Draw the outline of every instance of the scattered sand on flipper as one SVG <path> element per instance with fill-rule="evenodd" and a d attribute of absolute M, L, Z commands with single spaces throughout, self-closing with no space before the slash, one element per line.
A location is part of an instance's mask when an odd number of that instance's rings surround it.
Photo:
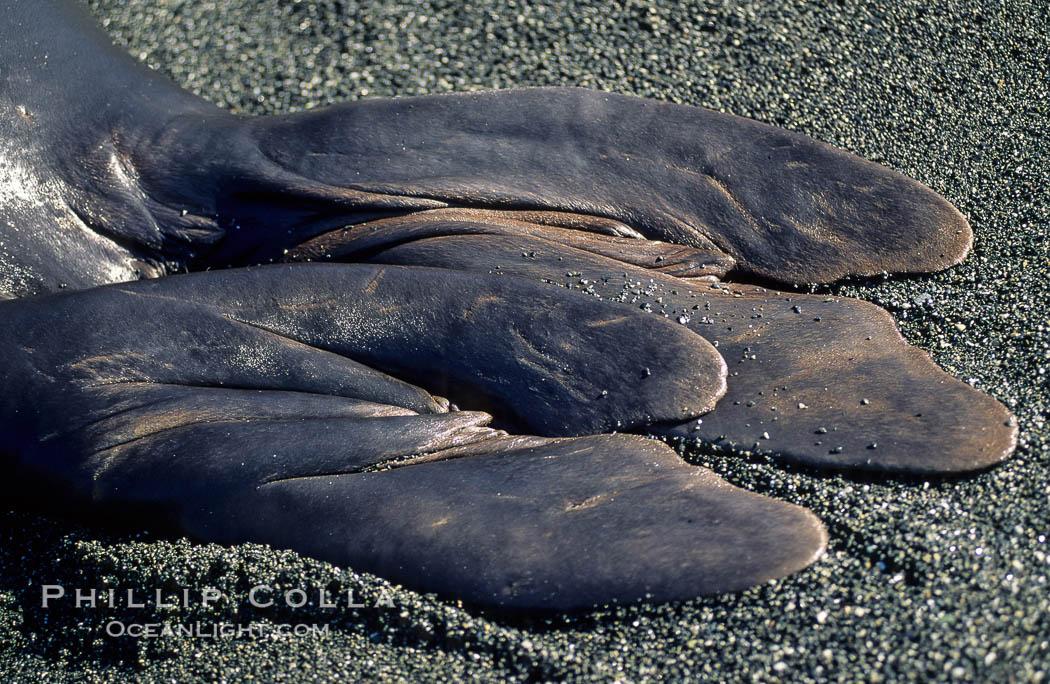
<path fill-rule="evenodd" d="M 878 2 L 856 7 L 806 7 L 784 2 L 688 6 L 671 1 L 614 11 L 597 3 L 468 3 L 423 3 L 234 1 L 223 3 L 95 0 L 91 5 L 129 49 L 203 95 L 243 113 L 287 111 L 357 97 L 528 85 L 584 85 L 723 109 L 806 133 L 903 172 L 937 190 L 966 214 L 977 235 L 974 251 L 962 265 L 940 275 L 825 287 L 820 293 L 861 297 L 889 309 L 908 341 L 930 352 L 945 370 L 1002 400 L 1016 413 L 1020 427 L 1019 451 L 1004 465 L 972 477 L 938 480 L 827 476 L 765 463 L 689 454 L 739 486 L 811 508 L 830 530 L 829 554 L 807 572 L 738 594 L 662 606 L 636 606 L 551 621 L 495 619 L 292 554 L 249 545 L 229 549 L 113 534 L 16 512 L 0 516 L 0 668 L 9 680 L 243 679 L 400 679 L 408 681 L 570 679 L 642 681 L 652 679 L 860 680 L 949 679 L 1038 681 L 1050 671 L 1050 542 L 1050 440 L 1047 369 L 1050 364 L 1050 213 L 1048 11 L 1043 2 L 974 3 Z M 396 609 L 277 611 L 222 606 L 140 610 L 138 620 L 305 622 L 332 625 L 326 638 L 100 640 L 106 611 L 41 611 L 39 585 L 60 581 L 86 586 L 227 588 L 235 595 L 257 583 L 293 589 L 356 588 L 359 598 L 389 589 Z"/>

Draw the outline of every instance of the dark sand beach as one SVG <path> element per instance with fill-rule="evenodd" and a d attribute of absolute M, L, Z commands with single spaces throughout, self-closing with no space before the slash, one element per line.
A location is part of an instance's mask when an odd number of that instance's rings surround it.
<path fill-rule="evenodd" d="M 390 585 L 381 579 L 267 547 L 200 545 L 137 531 L 116 531 L 5 507 L 0 522 L 0 677 L 8 681 L 380 680 L 384 681 L 529 680 L 626 681 L 1045 681 L 1050 673 L 1050 372 L 1050 6 L 1043 0 L 992 2 L 673 2 L 384 2 L 328 0 L 93 0 L 89 5 L 115 39 L 136 56 L 211 101 L 243 114 L 296 111 L 354 98 L 542 85 L 583 86 L 715 108 L 802 132 L 919 179 L 966 214 L 976 233 L 975 249 L 962 265 L 930 276 L 885 278 L 819 287 L 818 292 L 863 298 L 890 310 L 908 341 L 930 353 L 943 369 L 1008 404 L 1020 423 L 1019 447 L 1011 460 L 984 473 L 944 479 L 818 473 L 772 462 L 685 453 L 739 486 L 805 506 L 824 520 L 831 538 L 826 556 L 804 572 L 748 591 L 672 604 L 620 607 L 566 616 L 522 618 L 488 614 Z M 41 607 L 42 585 L 117 589 L 115 607 L 76 608 L 68 599 Z M 201 625 L 195 635 L 137 638 L 106 636 L 110 623 Z M 306 592 L 306 606 L 253 607 L 246 595 L 256 585 Z M 255 634 L 210 639 L 207 631 L 219 624 L 254 625 Z M 154 592 L 181 597 L 185 587 L 189 600 L 156 605 Z M 203 589 L 216 589 L 226 598 L 204 604 Z M 326 627 L 282 634 L 283 624 Z M 145 607 L 126 606 L 128 588 Z M 337 607 L 318 605 L 322 588 Z"/>

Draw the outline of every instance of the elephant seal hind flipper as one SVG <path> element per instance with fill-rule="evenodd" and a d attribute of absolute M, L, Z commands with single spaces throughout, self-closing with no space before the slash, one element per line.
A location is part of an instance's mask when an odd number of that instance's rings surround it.
<path fill-rule="evenodd" d="M 609 256 L 629 262 L 623 273 L 661 258 L 672 268 L 646 268 L 654 283 L 670 273 L 711 278 L 744 274 L 792 282 L 942 268 L 961 260 L 973 238 L 965 221 L 950 205 L 916 182 L 797 134 L 700 109 L 576 89 L 540 89 L 356 103 L 295 115 L 252 119 L 232 116 L 179 89 L 116 49 L 74 1 L 8 2 L 3 22 L 0 128 L 0 296 L 6 327 L 0 331 L 5 386 L 14 389 L 0 401 L 4 453 L 95 500 L 154 495 L 169 473 L 179 474 L 169 504 L 183 513 L 212 504 L 234 523 L 262 490 L 284 501 L 324 498 L 318 475 L 332 474 L 340 488 L 372 481 L 364 470 L 410 459 L 381 482 L 423 487 L 411 478 L 438 468 L 466 469 L 451 486 L 479 486 L 478 510 L 487 510 L 485 484 L 503 483 L 514 474 L 514 457 L 471 470 L 491 453 L 413 462 L 416 449 L 449 455 L 456 440 L 488 439 L 498 453 L 509 451 L 483 424 L 489 410 L 502 422 L 545 435 L 571 435 L 693 420 L 713 408 L 725 389 L 725 363 L 710 344 L 680 325 L 533 283 L 468 272 L 482 260 L 474 252 L 466 274 L 411 268 L 301 266 L 173 278 L 106 289 L 94 286 L 181 271 L 278 261 L 335 229 L 447 212 L 498 212 L 501 230 L 484 233 L 488 257 L 518 239 L 553 240 L 578 247 L 565 273 Z M 617 509 L 639 492 L 609 472 L 593 473 L 599 458 L 563 459 L 593 446 L 627 471 L 642 463 L 670 472 L 655 446 L 620 437 L 540 445 L 523 460 L 539 485 L 558 474 L 594 478 L 606 497 L 572 481 L 573 511 L 607 510 L 632 533 L 669 532 L 668 538 L 683 544 L 689 530 L 678 521 L 644 522 L 660 507 Z M 797 532 L 779 559 L 760 554 L 748 582 L 800 567 L 821 547 L 814 520 L 767 502 L 758 507 Z M 622 558 L 594 596 L 639 596 L 631 574 L 651 564 Z M 703 543 L 713 556 L 734 554 L 746 521 L 726 515 L 731 524 Z M 540 557 L 532 574 L 562 592 L 576 589 L 556 581 L 567 566 Z M 673 472 L 656 493 L 727 487 L 712 480 L 681 482 Z M 538 506 L 521 514 L 552 535 L 557 527 Z M 651 547 L 667 575 L 686 556 Z M 363 461 L 350 463 L 338 446 L 357 439 Z M 463 591 L 488 602 L 502 580 Z M 372 245 L 383 255 L 415 248 L 407 231 L 405 245 Z M 713 578 L 733 573 L 740 559 L 710 566 Z M 673 581 L 655 595 L 670 597 L 694 590 Z M 224 448 L 251 448 L 241 461 L 223 460 Z M 589 528 L 569 526 L 562 551 Z M 726 494 L 748 514 L 759 501 Z M 421 531 L 377 525 L 411 541 Z M 259 535 L 288 531 L 272 516 Z M 24 301 L 66 287 L 83 293 Z M 453 412 L 441 393 L 473 411 Z M 507 605 L 540 604 L 535 593 Z M 644 236 L 682 245 L 653 247 Z M 775 361 L 798 348 L 786 341 Z M 457 492 L 435 492 L 433 501 L 454 498 Z M 443 236 L 447 247 L 471 235 Z M 270 462 L 248 458 L 271 449 Z M 296 460 L 292 446 L 314 451 Z M 570 605 L 562 594 L 546 605 Z M 314 541 L 331 531 L 311 529 Z"/>
<path fill-rule="evenodd" d="M 275 261 L 302 242 L 333 228 L 391 216 L 448 208 L 517 211 L 580 217 L 561 226 L 662 240 L 725 255 L 738 272 L 786 282 L 825 282 L 853 275 L 939 270 L 958 262 L 969 250 L 973 235 L 965 219 L 941 197 L 909 178 L 799 134 L 705 109 L 580 89 L 548 88 L 363 101 L 284 116 L 237 118 L 178 88 L 117 49 L 74 2 L 16 2 L 5 17 L 13 35 L 0 46 L 0 61 L 24 71 L 25 78 L 6 80 L 3 93 L 15 106 L 0 112 L 0 141 L 22 159 L 21 193 L 45 200 L 7 212 L 7 218 L 67 237 L 60 250 L 32 240 L 15 255 L 38 278 L 37 289 L 55 289 L 60 276 L 79 287 L 171 271 Z"/>
<path fill-rule="evenodd" d="M 973 234 L 963 215 L 927 187 L 896 172 L 797 133 L 710 110 L 582 89 L 540 88 L 354 102 L 292 115 L 248 120 L 248 136 L 261 157 L 272 163 L 273 189 L 284 183 L 289 196 L 301 195 L 301 187 L 315 185 L 336 197 L 338 188 L 409 202 L 439 202 L 443 207 L 568 213 L 624 224 L 637 235 L 723 253 L 735 260 L 738 272 L 787 283 L 828 282 L 850 276 L 939 270 L 958 263 L 970 249 Z M 340 219 L 344 225 L 376 218 L 346 204 Z M 339 201 L 330 202 L 326 217 L 340 215 Z M 255 159 L 241 174 L 262 168 Z M 250 241 L 251 231 L 238 237 Z"/>
<path fill-rule="evenodd" d="M 382 372 L 388 366 L 440 385 L 439 370 L 448 371 L 448 387 L 468 386 L 457 374 L 506 403 L 519 422 L 552 434 L 575 434 L 579 426 L 636 425 L 652 416 L 703 413 L 723 390 L 724 364 L 702 339 L 677 325 L 586 298 L 515 279 L 398 266 L 296 264 L 176 276 L 0 304 L 8 324 L 0 332 L 7 392 L 0 400 L 0 416 L 22 416 L 5 431 L 0 448 L 25 470 L 64 486 L 87 504 L 143 510 L 201 539 L 224 542 L 256 541 L 284 546 L 470 602 L 514 608 L 562 609 L 612 601 L 667 600 L 735 589 L 798 570 L 814 560 L 824 547 L 824 529 L 808 511 L 732 487 L 707 471 L 685 464 L 670 448 L 651 440 L 621 435 L 556 439 L 510 436 L 486 426 L 491 417 L 477 411 L 450 411 L 448 402 Z"/>

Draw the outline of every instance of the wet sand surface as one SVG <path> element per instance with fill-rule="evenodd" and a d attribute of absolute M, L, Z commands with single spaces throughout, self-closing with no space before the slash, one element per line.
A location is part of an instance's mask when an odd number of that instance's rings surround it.
<path fill-rule="evenodd" d="M 354 98 L 533 85 L 578 85 L 711 107 L 800 131 L 905 173 L 940 192 L 970 218 L 977 245 L 964 264 L 933 276 L 877 279 L 822 287 L 817 292 L 860 297 L 889 309 L 908 341 L 928 351 L 943 368 L 1011 406 L 1020 424 L 1020 446 L 1010 461 L 985 473 L 948 479 L 831 475 L 767 462 L 685 453 L 740 486 L 808 507 L 823 519 L 831 535 L 827 557 L 795 576 L 736 594 L 665 605 L 620 607 L 567 616 L 521 618 L 482 613 L 290 553 L 253 545 L 226 548 L 136 532 L 117 532 L 13 509 L 0 516 L 0 670 L 7 679 L 26 680 L 367 679 L 415 681 L 556 679 L 614 681 L 753 679 L 757 681 L 1044 680 L 1050 668 L 1050 429 L 1046 426 L 1050 356 L 1050 129 L 1050 8 L 1043 2 L 689 3 L 497 3 L 232 0 L 228 2 L 94 0 L 90 5 L 116 39 L 137 56 L 213 102 L 245 114 L 293 111 Z M 256 633 L 232 638 L 181 636 L 137 639 L 105 636 L 110 622 L 198 626 L 203 635 L 218 624 L 255 625 Z M 77 608 L 67 598 L 41 608 L 41 586 L 117 589 L 116 607 Z M 271 587 L 278 606 L 255 609 L 246 595 L 257 584 Z M 308 596 L 302 608 L 286 607 L 279 596 L 299 588 Z M 301 635 L 277 633 L 282 624 L 327 627 Z M 200 591 L 218 589 L 227 598 L 203 605 Z M 156 606 L 154 590 L 179 598 L 174 606 Z M 318 606 L 318 590 L 325 589 L 336 608 Z M 146 607 L 127 607 L 128 588 Z M 366 608 L 349 608 L 347 590 Z"/>

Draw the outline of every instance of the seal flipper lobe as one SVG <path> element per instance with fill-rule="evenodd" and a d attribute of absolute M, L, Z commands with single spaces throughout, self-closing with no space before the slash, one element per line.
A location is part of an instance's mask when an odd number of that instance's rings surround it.
<path fill-rule="evenodd" d="M 346 356 L 446 396 L 456 395 L 458 405 L 507 408 L 514 423 L 525 431 L 554 436 L 589 434 L 700 415 L 710 410 L 725 390 L 725 365 L 720 355 L 708 343 L 666 321 L 654 321 L 639 312 L 551 291 L 539 284 L 485 274 L 454 273 L 447 270 L 335 264 L 277 266 L 226 273 L 225 278 L 203 278 L 196 275 L 138 284 L 137 292 L 157 291 L 192 302 L 224 301 L 224 313 L 242 322 Z M 255 294 L 251 297 L 228 298 L 229 287 Z M 640 381 L 647 366 L 652 376 Z"/>
<path fill-rule="evenodd" d="M 665 601 L 740 589 L 800 570 L 822 554 L 827 535 L 815 516 L 801 508 L 732 487 L 710 471 L 685 464 L 670 448 L 652 440 L 620 434 L 555 440 L 499 438 L 465 447 L 470 456 L 444 459 L 377 472 L 280 480 L 209 503 L 191 515 L 186 525 L 205 536 L 222 540 L 254 539 L 280 546 L 293 546 L 310 555 L 375 573 L 412 586 L 462 598 L 469 602 L 515 609 L 563 610 L 610 602 Z"/>
<path fill-rule="evenodd" d="M 431 386 L 481 393 L 521 424 L 550 435 L 572 435 L 587 429 L 611 429 L 698 415 L 710 409 L 724 390 L 725 363 L 707 343 L 678 327 L 635 313 L 516 280 L 429 269 L 337 264 L 306 264 L 186 275 L 2 304 L 8 325 L 0 333 L 0 344 L 6 349 L 4 415 L 18 415 L 19 406 L 37 408 L 14 425 L 6 451 L 61 477 L 78 477 L 84 456 L 151 433 L 205 421 L 222 422 L 221 409 L 185 387 L 281 393 L 270 396 L 278 407 L 291 392 L 400 406 L 415 413 L 443 413 L 448 403 L 387 373 L 418 377 Z M 657 370 L 647 383 L 637 384 L 646 364 Z"/>
<path fill-rule="evenodd" d="M 262 156 L 301 182 L 435 202 L 454 208 L 567 212 L 621 222 L 646 237 L 729 254 L 741 272 L 783 282 L 828 282 L 852 275 L 941 270 L 960 261 L 970 248 L 973 234 L 962 215 L 938 195 L 914 180 L 805 136 L 746 119 L 698 108 L 580 89 L 540 88 L 359 102 L 292 115 L 251 121 L 251 133 Z M 359 223 L 347 212 L 344 223 Z"/>

